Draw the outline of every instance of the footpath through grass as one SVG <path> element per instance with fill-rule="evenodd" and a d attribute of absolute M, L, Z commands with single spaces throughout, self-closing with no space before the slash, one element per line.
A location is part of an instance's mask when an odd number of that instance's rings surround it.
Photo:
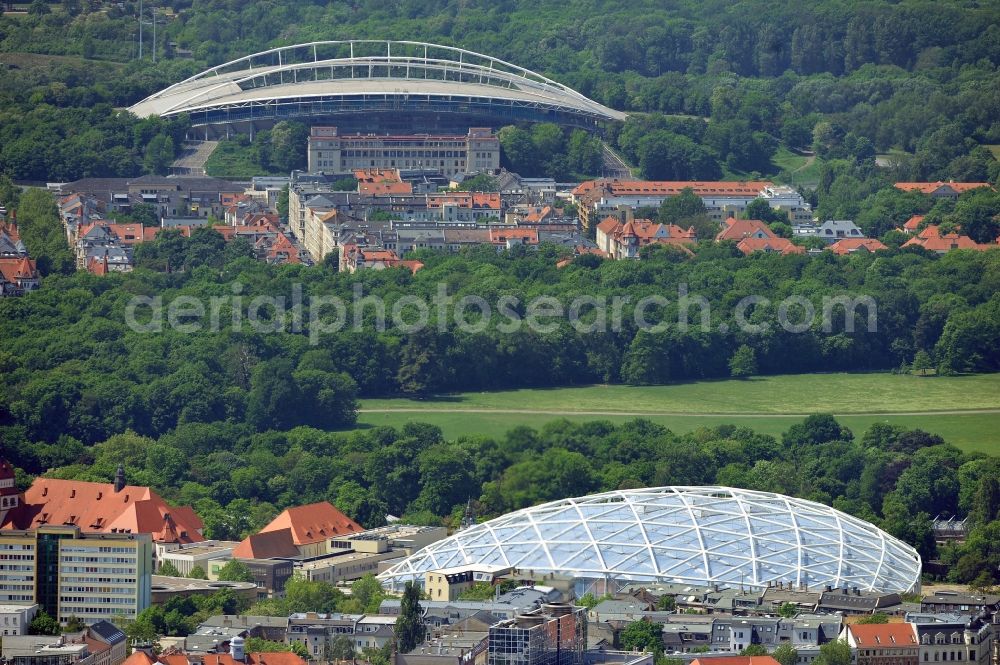
<path fill-rule="evenodd" d="M 607 420 L 618 423 L 641 416 L 680 432 L 724 424 L 745 425 L 763 433 L 778 435 L 806 414 L 822 412 L 837 414 L 839 420 L 858 434 L 875 422 L 887 422 L 930 431 L 965 449 L 1000 455 L 1000 374 L 956 377 L 920 377 L 886 374 L 811 374 L 643 387 L 598 385 L 586 387 L 457 394 L 419 400 L 403 399 L 362 400 L 361 426 L 400 425 L 411 420 L 438 424 L 449 438 L 475 434 L 499 437 L 518 424 L 539 428 L 547 422 L 565 417 L 574 421 Z"/>

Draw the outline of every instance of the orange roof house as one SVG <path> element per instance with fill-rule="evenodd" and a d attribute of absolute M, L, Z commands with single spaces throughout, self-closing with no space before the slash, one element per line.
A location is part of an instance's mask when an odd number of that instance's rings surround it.
<path fill-rule="evenodd" d="M 299 550 L 292 538 L 291 529 L 286 528 L 278 530 L 252 535 L 243 540 L 233 551 L 232 556 L 237 559 L 266 559 L 284 557 L 293 557 L 299 555 Z"/>
<path fill-rule="evenodd" d="M 323 541 L 333 536 L 342 536 L 346 534 L 362 531 L 362 527 L 326 501 L 286 509 L 267 525 L 261 529 L 260 533 L 264 533 L 289 528 L 292 532 L 293 541 L 297 546 Z"/>
<path fill-rule="evenodd" d="M 691 665 L 781 665 L 770 655 L 759 656 L 713 656 L 710 655 L 697 658 L 691 662 Z"/>
<path fill-rule="evenodd" d="M 352 273 L 362 269 L 374 269 L 378 270 L 396 267 L 400 264 L 400 259 L 396 252 L 392 250 L 364 247 L 354 243 L 346 243 L 340 247 L 341 256 L 339 271 Z"/>
<path fill-rule="evenodd" d="M 183 653 L 166 653 L 153 657 L 140 650 L 135 650 L 121 665 L 191 665 L 198 662 L 204 665 L 306 665 L 306 661 L 293 652 L 256 652 L 246 653 L 244 660 L 236 661 L 230 653 L 208 653 L 190 657 Z"/>
<path fill-rule="evenodd" d="M 843 238 L 829 245 L 827 249 L 838 255 L 846 255 L 856 253 L 873 253 L 877 251 L 889 249 L 883 243 L 876 239 L 870 238 Z"/>
<path fill-rule="evenodd" d="M 886 650 L 907 649 L 913 649 L 918 643 L 914 625 L 907 623 L 890 623 L 888 624 L 848 624 L 847 629 L 847 640 L 849 645 L 855 648 L 874 648 Z"/>
<path fill-rule="evenodd" d="M 400 260 L 397 265 L 400 267 L 404 267 L 410 270 L 412 274 L 414 274 L 426 266 L 420 260 Z"/>
<path fill-rule="evenodd" d="M 636 258 L 641 247 L 653 244 L 664 244 L 676 246 L 689 253 L 689 246 L 697 243 L 697 237 L 693 227 L 687 229 L 671 224 L 659 224 L 647 219 L 627 219 L 623 222 L 616 217 L 608 217 L 596 226 L 596 244 L 609 256 L 616 259 L 625 258 Z"/>
<path fill-rule="evenodd" d="M 31 529 L 43 525 L 74 525 L 87 532 L 101 532 L 150 533 L 154 542 L 186 544 L 204 541 L 202 534 L 203 523 L 190 507 L 173 508 L 150 488 L 126 485 L 124 479 L 124 469 L 120 467 L 116 483 L 102 483 L 45 478 L 37 478 L 23 496 L 18 506 L 7 513 L 0 524 L 1 529 Z"/>
<path fill-rule="evenodd" d="M 958 249 L 988 250 L 992 245 L 979 244 L 967 236 L 957 233 L 941 234 L 938 225 L 929 225 L 901 246 L 908 247 L 919 246 L 939 254 Z"/>
<path fill-rule="evenodd" d="M 723 222 L 724 229 L 716 235 L 716 241 L 731 240 L 738 241 L 748 238 L 768 238 L 773 239 L 777 237 L 771 230 L 766 223 L 760 220 L 749 220 L 737 219 L 730 217 Z"/>
<path fill-rule="evenodd" d="M 233 551 L 233 557 L 241 559 L 264 559 L 305 555 L 316 555 L 326 553 L 326 543 L 331 537 L 341 536 L 362 531 L 362 527 L 327 502 L 321 502 L 286 509 L 259 532 L 243 540 Z"/>
<path fill-rule="evenodd" d="M 911 234 L 915 234 L 918 232 L 919 228 L 925 217 L 924 215 L 912 215 L 903 225 L 904 232 Z"/>
<path fill-rule="evenodd" d="M 968 183 L 949 181 L 947 182 L 939 181 L 937 182 L 899 182 L 895 183 L 895 187 L 905 192 L 911 192 L 915 191 L 934 197 L 947 197 L 956 198 L 961 194 L 975 189 L 992 186 L 988 183 L 984 182 L 968 182 Z"/>
<path fill-rule="evenodd" d="M 158 662 L 158 661 L 144 651 L 136 649 L 121 665 L 153 665 Z"/>
<path fill-rule="evenodd" d="M 325 553 L 325 544 L 330 538 L 359 532 L 364 529 L 328 502 L 320 502 L 286 509 L 260 531 L 257 536 L 274 532 L 288 531 L 293 545 L 299 549 L 300 553 L 307 554 L 315 549 L 320 553 Z M 234 552 L 234 557 L 239 548 L 243 547 L 244 541 Z"/>
<path fill-rule="evenodd" d="M 127 246 L 142 242 L 147 239 L 146 234 L 146 228 L 140 224 L 130 223 L 111 223 L 104 221 L 100 221 L 82 225 L 78 231 L 78 237 L 84 237 L 89 231 L 98 226 L 103 227 L 115 235 L 120 243 Z M 147 227 L 158 232 L 158 231 L 163 230 L 158 227 Z"/>
<path fill-rule="evenodd" d="M 806 250 L 803 246 L 796 245 L 787 239 L 778 237 L 770 238 L 746 237 L 739 241 L 737 247 L 745 256 L 755 252 L 774 253 L 778 253 L 782 255 L 797 254 L 804 254 Z"/>
<path fill-rule="evenodd" d="M 490 227 L 489 232 L 489 239 L 490 243 L 500 248 L 508 248 L 515 245 L 538 245 L 539 241 L 538 230 L 533 228 L 505 227 Z"/>
<path fill-rule="evenodd" d="M 370 169 L 358 169 L 354 171 L 354 176 L 358 180 L 360 193 L 370 195 L 405 195 L 412 194 L 413 190 L 411 183 L 403 181 L 399 169 L 383 169 L 374 168 Z"/>
<path fill-rule="evenodd" d="M 751 181 L 747 182 L 731 181 L 645 181 L 606 179 L 584 181 L 572 191 L 573 198 L 577 198 L 595 191 L 602 191 L 611 196 L 633 196 L 637 195 L 660 196 L 674 196 L 679 194 L 685 189 L 690 187 L 699 197 L 714 196 L 735 196 L 756 198 L 763 189 L 774 185 L 769 181 Z"/>
<path fill-rule="evenodd" d="M 245 661 L 236 661 L 230 653 L 209 653 L 202 655 L 200 659 L 203 665 L 306 665 L 306 661 L 296 654 L 291 652 L 254 652 L 245 654 Z"/>

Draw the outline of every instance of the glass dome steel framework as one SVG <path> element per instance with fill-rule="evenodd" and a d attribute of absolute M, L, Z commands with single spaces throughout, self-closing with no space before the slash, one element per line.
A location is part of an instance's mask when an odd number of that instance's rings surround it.
<path fill-rule="evenodd" d="M 585 587 L 603 582 L 607 587 L 635 582 L 670 582 L 760 589 L 777 582 L 792 583 L 796 588 L 851 587 L 880 592 L 911 592 L 919 590 L 921 561 L 915 549 L 866 522 L 819 503 L 773 493 L 713 486 L 709 487 L 668 487 L 618 491 L 556 501 L 514 512 L 464 530 L 419 551 L 379 575 L 384 586 L 397 587 L 409 579 L 421 582 L 428 571 L 472 565 L 513 567 L 527 572 L 569 574 Z"/>

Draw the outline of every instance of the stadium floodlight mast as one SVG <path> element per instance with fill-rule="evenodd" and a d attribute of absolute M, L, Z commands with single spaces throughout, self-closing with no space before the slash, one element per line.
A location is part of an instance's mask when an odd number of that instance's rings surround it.
<path fill-rule="evenodd" d="M 787 583 L 790 588 L 820 590 L 828 587 L 880 592 L 916 592 L 920 585 L 921 559 L 914 549 L 871 524 L 819 503 L 773 493 L 716 486 L 680 486 L 616 491 L 555 501 L 511 513 L 460 531 L 417 552 L 378 575 L 386 587 L 397 588 L 409 580 L 421 582 L 428 571 L 468 567 L 495 570 L 510 568 L 544 574 L 568 575 L 576 579 L 578 594 L 594 588 L 609 589 L 633 583 L 676 583 L 757 589 Z"/>

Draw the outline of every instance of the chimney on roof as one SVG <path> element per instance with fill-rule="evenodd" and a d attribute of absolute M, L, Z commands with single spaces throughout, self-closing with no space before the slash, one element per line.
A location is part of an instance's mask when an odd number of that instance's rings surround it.
<path fill-rule="evenodd" d="M 245 662 L 245 649 L 244 651 L 245 643 L 244 638 L 235 635 L 230 642 L 230 654 L 234 661 L 241 662 Z"/>
<path fill-rule="evenodd" d="M 126 485 L 125 472 L 124 466 L 121 462 L 118 466 L 115 477 L 114 485 L 114 489 L 115 493 L 119 493 L 124 489 Z"/>

